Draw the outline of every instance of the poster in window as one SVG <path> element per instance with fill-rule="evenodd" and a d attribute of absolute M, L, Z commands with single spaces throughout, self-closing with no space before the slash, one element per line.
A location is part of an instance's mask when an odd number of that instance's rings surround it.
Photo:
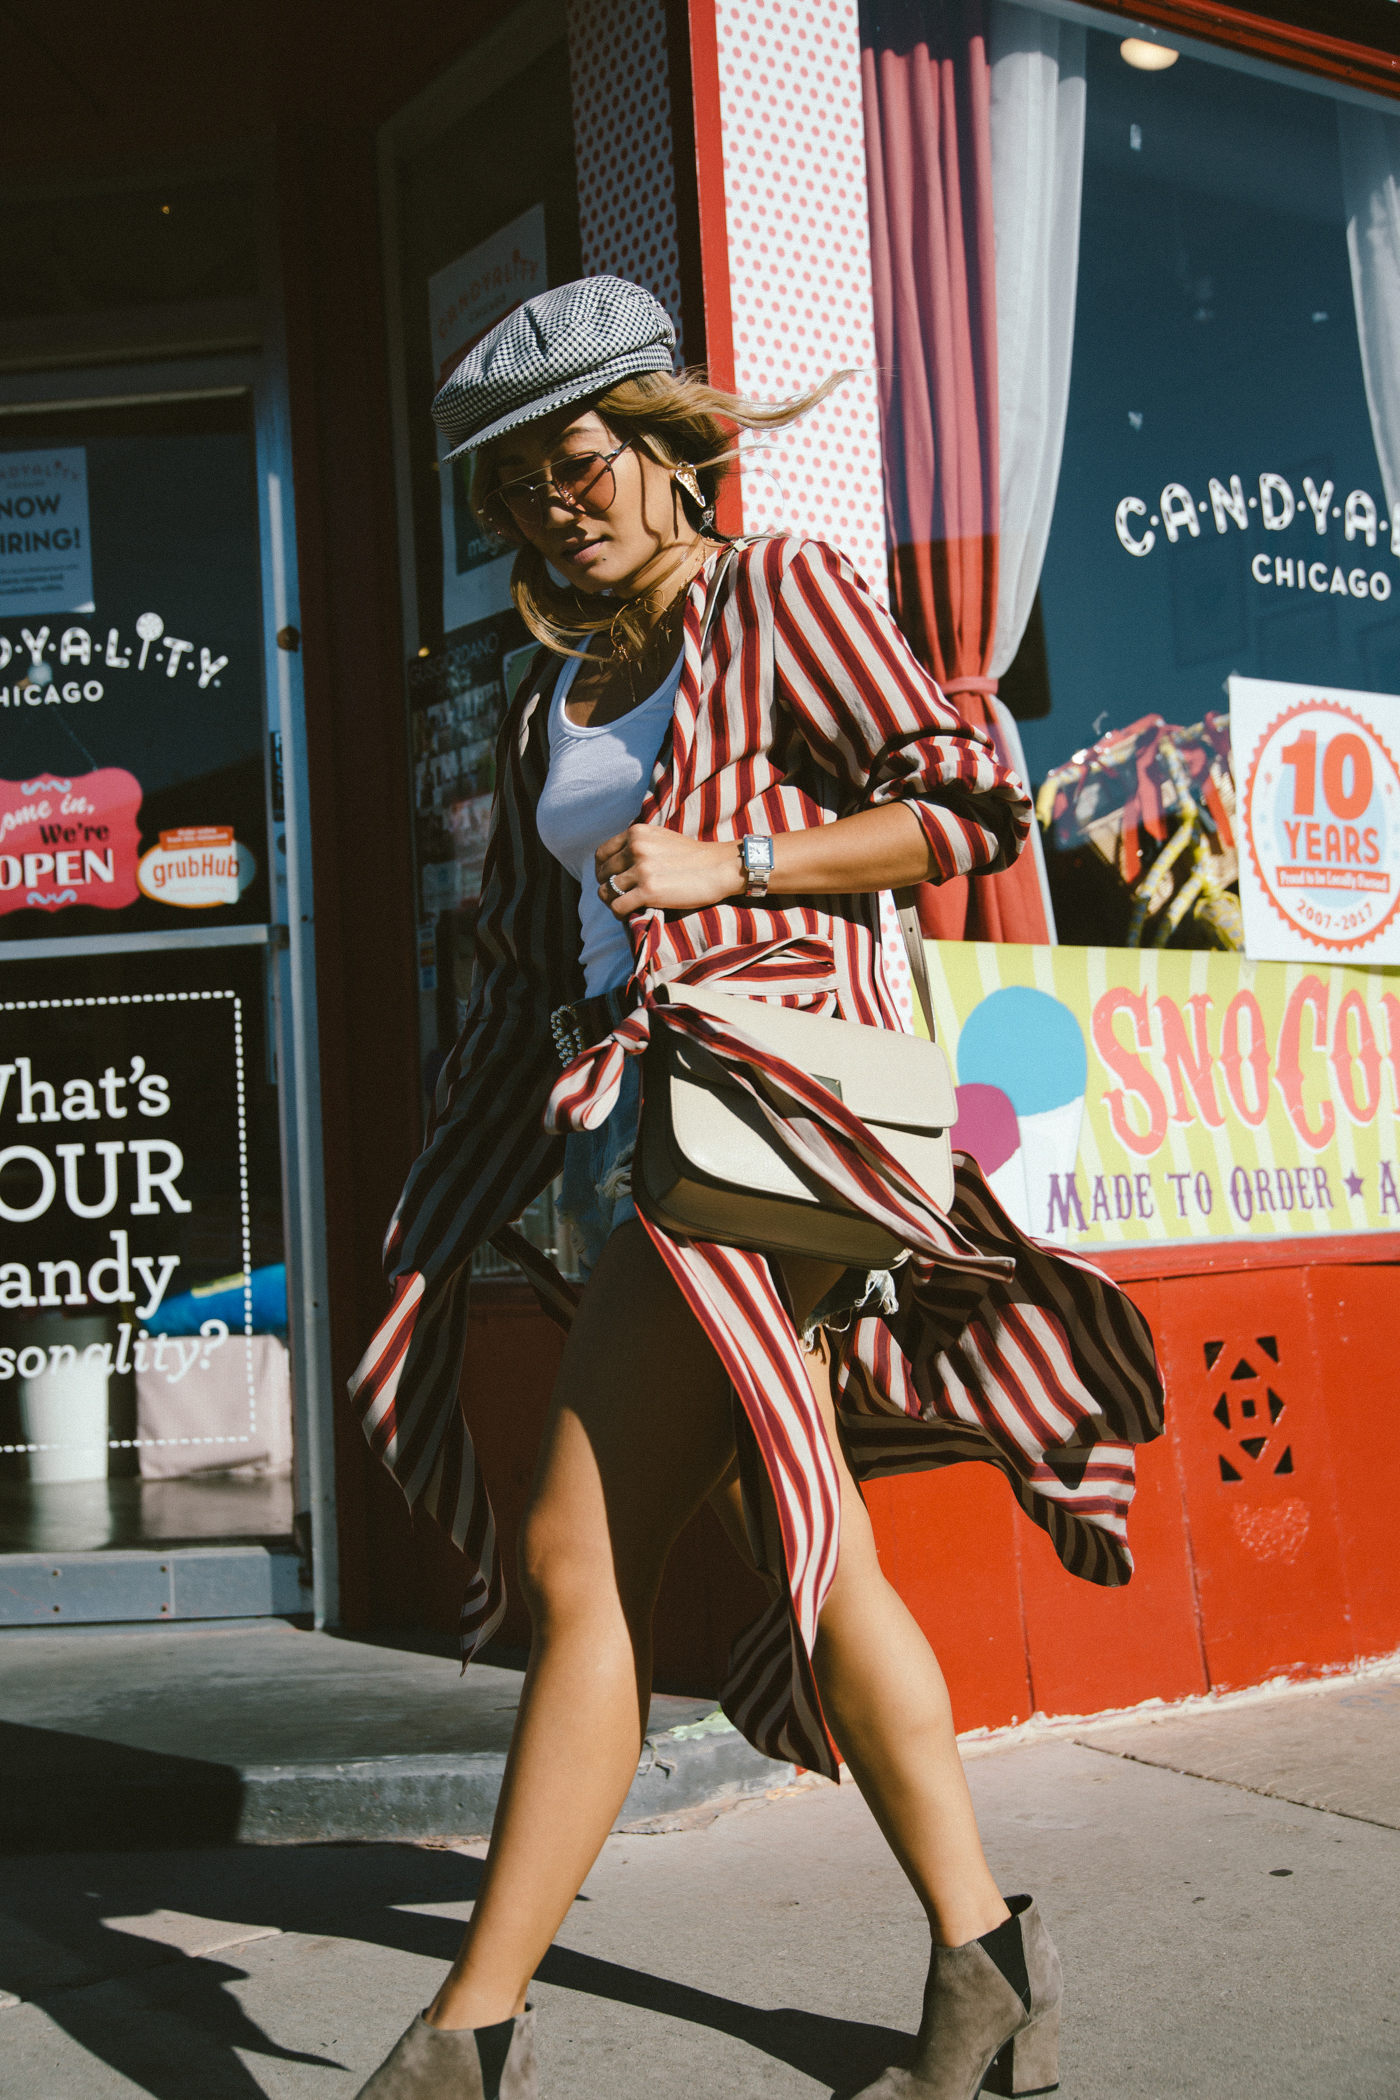
<path fill-rule="evenodd" d="M 11 453 L 0 457 L 0 615 L 26 616 L 94 611 L 86 452 L 83 446 Z"/>
<path fill-rule="evenodd" d="M 429 316 L 435 386 L 441 386 L 473 344 L 524 300 L 547 287 L 544 207 L 538 204 L 429 278 Z M 439 434 L 438 445 L 443 561 L 443 627 L 448 633 L 491 616 L 510 605 L 509 578 L 513 558 L 476 524 L 468 504 L 464 462 L 447 463 L 448 442 Z"/>
<path fill-rule="evenodd" d="M 535 648 L 520 648 L 524 628 L 514 608 L 478 623 L 454 636 L 438 656 L 408 660 L 407 669 L 420 918 L 431 921 L 443 912 L 474 909 L 479 895 L 496 780 L 496 744 L 507 703 L 506 662 L 534 661 Z"/>
<path fill-rule="evenodd" d="M 86 571 L 50 597 L 8 589 L 18 575 L 4 565 L 0 599 L 0 939 L 101 933 L 263 920 L 269 916 L 260 555 L 246 406 L 124 410 L 86 417 L 85 443 L 41 455 L 67 464 L 67 481 L 51 498 L 83 538 Z M 0 452 L 0 505 L 42 500 L 14 494 L 37 452 Z"/>
<path fill-rule="evenodd" d="M 1091 1254 L 1098 1248 L 1400 1232 L 1400 1002 L 1390 973 L 1327 958 L 1311 965 L 1252 961 L 1233 952 L 927 943 L 937 1036 L 955 1068 L 959 1116 L 951 1142 L 977 1160 L 1003 1208 L 1023 1230 Z"/>
<path fill-rule="evenodd" d="M 1240 887 L 1246 951 L 1253 958 L 1298 962 L 1337 960 L 1390 965 L 1400 963 L 1400 746 L 1400 697 L 1233 676 L 1229 682 L 1233 768 L 1239 791 L 1241 828 Z"/>

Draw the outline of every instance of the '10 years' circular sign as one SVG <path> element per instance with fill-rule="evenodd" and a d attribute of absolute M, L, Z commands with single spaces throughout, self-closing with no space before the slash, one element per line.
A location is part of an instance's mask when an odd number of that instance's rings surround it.
<path fill-rule="evenodd" d="M 1388 747 L 1373 725 L 1352 709 L 1330 700 L 1289 706 L 1269 722 L 1254 748 L 1245 785 L 1247 844 L 1254 872 L 1269 904 L 1290 929 L 1322 949 L 1343 952 L 1371 946 L 1393 918 L 1400 903 L 1400 774 Z"/>

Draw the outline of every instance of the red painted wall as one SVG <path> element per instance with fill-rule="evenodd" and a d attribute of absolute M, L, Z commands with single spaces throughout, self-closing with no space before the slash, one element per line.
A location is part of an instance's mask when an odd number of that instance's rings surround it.
<path fill-rule="evenodd" d="M 1174 1278 L 1131 1287 L 1156 1333 L 1168 1391 L 1167 1435 L 1139 1452 L 1139 1490 L 1128 1525 L 1137 1569 L 1126 1589 L 1101 1591 L 1064 1573 L 1044 1535 L 1024 1517 L 989 1468 L 958 1467 L 941 1476 L 874 1484 L 868 1492 L 883 1561 L 944 1663 L 959 1728 L 1007 1725 L 1033 1712 L 1074 1713 L 1317 1674 L 1400 1646 L 1400 1558 L 1394 1547 L 1394 1513 L 1400 1493 L 1400 1446 L 1387 1424 L 1397 1378 L 1387 1339 L 1396 1291 L 1396 1266 L 1354 1264 Z"/>

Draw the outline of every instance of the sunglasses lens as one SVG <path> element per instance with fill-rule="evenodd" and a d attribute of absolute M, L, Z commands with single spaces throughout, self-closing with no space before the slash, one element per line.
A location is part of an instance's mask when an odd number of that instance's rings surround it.
<path fill-rule="evenodd" d="M 517 528 L 531 533 L 543 527 L 547 507 L 551 500 L 598 515 L 607 510 L 615 497 L 616 486 L 612 465 L 603 454 L 591 453 L 566 455 L 552 463 L 548 475 L 537 480 L 522 479 L 502 484 L 492 501 L 503 505 Z"/>
<path fill-rule="evenodd" d="M 513 510 L 498 489 L 488 497 L 483 507 L 484 520 L 491 531 L 500 536 L 508 536 L 514 529 L 516 522 Z"/>
<path fill-rule="evenodd" d="M 610 507 L 617 491 L 612 464 L 604 455 L 589 453 L 566 456 L 555 463 L 552 469 L 552 476 L 559 494 L 570 507 L 584 510 L 593 515 L 600 515 Z"/>
<path fill-rule="evenodd" d="M 522 482 L 505 485 L 499 493 L 500 499 L 514 524 L 518 527 L 527 530 L 537 529 L 543 519 L 538 487 Z"/>
<path fill-rule="evenodd" d="M 585 496 L 606 469 L 598 454 L 589 453 L 565 456 L 553 464 L 552 477 L 560 492 L 574 499 Z"/>

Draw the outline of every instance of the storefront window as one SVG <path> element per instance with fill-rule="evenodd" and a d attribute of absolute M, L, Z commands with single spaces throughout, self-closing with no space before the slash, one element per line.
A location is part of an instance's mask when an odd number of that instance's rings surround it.
<path fill-rule="evenodd" d="M 1086 1250 L 1400 1232 L 1400 1006 L 1391 985 L 1400 957 L 1400 409 L 1395 221 L 1400 135 L 1392 105 L 1114 22 L 1067 1 L 966 13 L 865 1 L 861 13 L 872 260 L 893 601 L 911 639 L 974 718 L 987 682 L 1016 722 L 1037 804 L 1055 924 L 1047 943 L 1026 914 L 952 912 L 929 945 L 938 1034 L 957 1072 L 956 1145 L 976 1157 L 1008 1212 L 1031 1231 Z M 989 723 L 1014 759 L 1010 723 Z"/>
<path fill-rule="evenodd" d="M 1040 584 L 1048 683 L 1021 731 L 1040 806 L 1059 939 L 1074 944 L 1243 947 L 1227 680 L 1233 676 L 1388 694 L 1400 688 L 1400 584 L 1358 341 L 1358 307 L 1347 241 L 1349 127 L 1375 120 L 1328 95 L 1183 54 L 1164 70 L 1141 71 L 1123 60 L 1120 33 L 1087 34 L 1082 209 L 1071 382 L 1056 506 Z M 1186 817 L 1194 825 L 1172 871 L 1151 887 L 1151 871 Z"/>
<path fill-rule="evenodd" d="M 0 1551 L 42 1552 L 286 1536 L 293 1528 L 293 1424 L 271 975 L 269 853 L 279 840 L 263 685 L 262 589 L 250 393 L 229 388 L 222 396 L 7 416 L 0 432 L 0 1026 Z"/>
<path fill-rule="evenodd" d="M 266 922 L 269 916 L 266 775 L 258 544 L 249 401 L 245 397 L 11 418 L 0 441 L 0 728 L 5 760 L 0 809 L 0 936 L 6 940 L 186 928 L 195 910 L 201 926 Z"/>

